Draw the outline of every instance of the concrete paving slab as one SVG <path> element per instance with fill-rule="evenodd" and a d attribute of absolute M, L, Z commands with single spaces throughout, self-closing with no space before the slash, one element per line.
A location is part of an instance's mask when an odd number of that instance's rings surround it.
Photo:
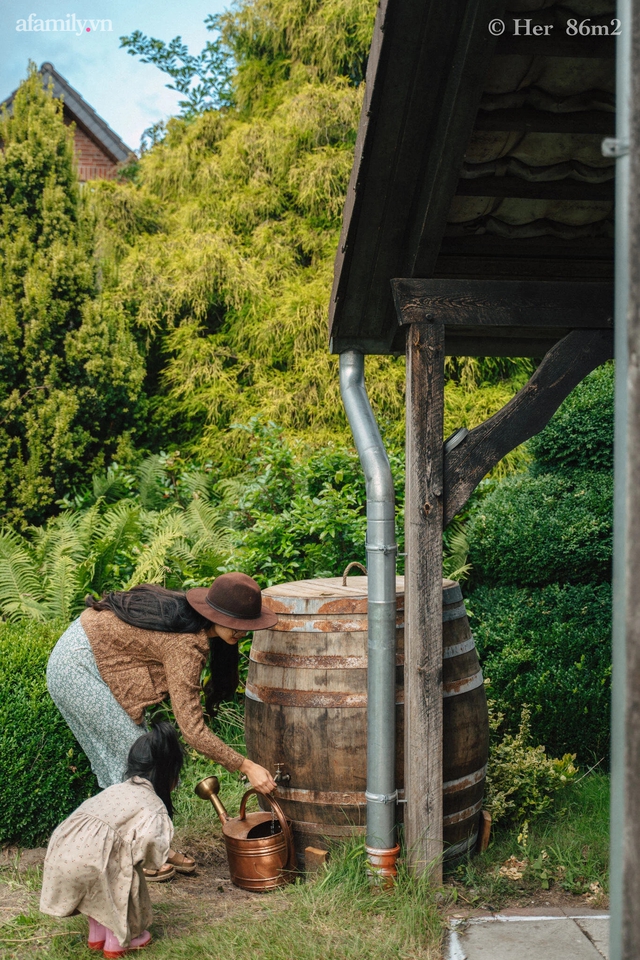
<path fill-rule="evenodd" d="M 608 920 L 588 918 L 578 921 L 573 919 L 547 915 L 546 917 L 523 916 L 473 920 L 452 929 L 445 954 L 446 960 L 601 960 L 608 955 L 600 948 L 606 945 L 608 934 Z M 578 924 L 585 924 L 584 931 Z"/>
<path fill-rule="evenodd" d="M 604 958 L 609 960 L 609 922 L 608 918 L 578 918 L 575 921 L 582 930 L 589 938 Z"/>

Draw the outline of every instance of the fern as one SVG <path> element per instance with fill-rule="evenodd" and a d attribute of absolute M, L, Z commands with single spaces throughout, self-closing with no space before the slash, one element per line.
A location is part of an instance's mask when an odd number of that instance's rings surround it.
<path fill-rule="evenodd" d="M 187 532 L 195 541 L 192 548 L 193 554 L 208 553 L 227 554 L 231 548 L 231 538 L 228 531 L 223 525 L 218 511 L 208 502 L 200 498 L 193 498 L 186 509 L 185 520 L 185 528 Z"/>
<path fill-rule="evenodd" d="M 86 588 L 82 574 L 82 569 L 69 555 L 61 554 L 53 565 L 46 583 L 46 607 L 49 618 L 69 621 L 81 612 Z"/>
<path fill-rule="evenodd" d="M 138 470 L 138 484 L 137 491 L 139 500 L 143 508 L 147 510 L 156 510 L 160 508 L 164 499 L 164 492 L 162 485 L 166 475 L 161 458 L 155 454 L 148 457 L 143 461 Z"/>
<path fill-rule="evenodd" d="M 29 619 L 46 620 L 48 616 L 47 607 L 42 603 L 43 595 L 43 586 L 41 578 L 38 574 L 36 559 L 27 542 L 15 532 L 7 530 L 0 533 L 0 610 L 5 618 L 11 620 Z"/>
<path fill-rule="evenodd" d="M 140 557 L 127 584 L 126 589 L 144 582 L 159 583 L 164 583 L 173 570 L 170 561 L 170 551 L 179 549 L 183 556 L 189 556 L 189 549 L 185 542 L 185 531 L 182 517 L 172 512 L 165 511 L 161 518 L 157 531 L 150 541 L 143 548 Z"/>
<path fill-rule="evenodd" d="M 467 559 L 469 551 L 469 542 L 466 536 L 463 524 L 459 521 L 454 521 L 449 527 L 445 535 L 445 546 L 443 558 L 443 576 L 448 579 L 461 581 L 467 578 L 471 570 L 471 564 L 467 563 Z"/>
<path fill-rule="evenodd" d="M 91 554 L 89 565 L 93 589 L 99 593 L 111 586 L 109 582 L 118 554 L 134 546 L 141 536 L 140 507 L 130 500 L 124 500 L 111 506 L 97 522 L 91 544 Z"/>
<path fill-rule="evenodd" d="M 127 496 L 135 479 L 129 475 L 123 473 L 118 464 L 112 464 L 107 470 L 104 475 L 97 474 L 92 477 L 92 487 L 93 495 L 96 500 L 102 500 L 106 502 L 115 502 Z"/>

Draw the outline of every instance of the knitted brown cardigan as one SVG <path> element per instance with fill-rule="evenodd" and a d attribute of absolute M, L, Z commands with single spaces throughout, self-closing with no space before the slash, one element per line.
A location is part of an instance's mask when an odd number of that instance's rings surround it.
<path fill-rule="evenodd" d="M 118 702 L 136 723 L 142 723 L 144 708 L 170 697 L 175 718 L 186 741 L 201 753 L 232 771 L 238 770 L 245 758 L 215 736 L 204 722 L 200 698 L 200 675 L 209 654 L 208 639 L 204 631 L 197 633 L 168 633 L 134 627 L 120 620 L 113 612 L 87 609 L 81 614 L 81 623 L 89 639 L 100 674 Z"/>

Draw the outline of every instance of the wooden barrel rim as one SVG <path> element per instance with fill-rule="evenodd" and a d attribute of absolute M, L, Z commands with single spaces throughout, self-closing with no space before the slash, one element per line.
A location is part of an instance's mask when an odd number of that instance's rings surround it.
<path fill-rule="evenodd" d="M 264 606 L 268 609 L 283 614 L 337 614 L 340 608 L 346 613 L 366 612 L 368 577 L 349 577 L 346 586 L 342 586 L 342 577 L 295 581 L 268 587 L 262 593 Z M 463 604 L 462 592 L 459 584 L 455 581 L 443 579 L 443 605 Z M 399 609 L 403 609 L 405 588 L 404 577 L 397 576 L 396 581 L 396 602 Z"/>

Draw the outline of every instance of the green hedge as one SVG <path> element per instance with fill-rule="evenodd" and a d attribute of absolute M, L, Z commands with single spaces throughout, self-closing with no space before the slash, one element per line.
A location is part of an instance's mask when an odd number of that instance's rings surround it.
<path fill-rule="evenodd" d="M 598 368 L 581 382 L 564 402 L 545 429 L 528 443 L 528 448 L 534 459 L 530 469 L 532 474 L 567 472 L 575 469 L 591 471 L 613 471 L 614 387 L 614 367 L 612 362 Z"/>
<path fill-rule="evenodd" d="M 498 586 L 510 584 L 524 586 L 541 586 L 551 583 L 583 583 L 609 581 L 612 555 L 612 515 L 613 479 L 610 473 L 575 471 L 565 476 L 550 474 L 534 477 L 524 474 L 502 480 L 478 505 L 469 522 L 470 560 L 472 566 L 471 583 Z"/>
<path fill-rule="evenodd" d="M 0 624 L 0 798 L 0 844 L 12 842 L 31 847 L 46 842 L 54 827 L 86 798 L 99 789 L 88 762 L 48 693 L 45 675 L 48 656 L 62 630 L 59 625 L 24 622 L 17 625 Z"/>
<path fill-rule="evenodd" d="M 522 707 L 528 705 L 531 710 L 531 730 L 533 742 L 545 745 L 550 756 L 561 756 L 567 752 L 576 753 L 579 763 L 588 764 L 609 756 L 611 651 L 611 588 L 609 584 L 591 585 L 554 585 L 538 589 L 517 588 L 512 586 L 490 589 L 481 586 L 468 597 L 467 604 L 485 678 L 490 680 L 488 695 L 504 714 L 510 732 L 517 733 Z"/>

